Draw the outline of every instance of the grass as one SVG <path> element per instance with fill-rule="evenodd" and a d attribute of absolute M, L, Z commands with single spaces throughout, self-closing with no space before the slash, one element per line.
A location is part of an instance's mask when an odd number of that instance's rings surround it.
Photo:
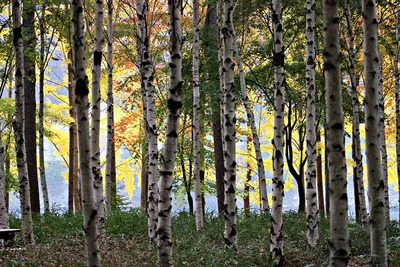
<path fill-rule="evenodd" d="M 201 233 L 196 232 L 194 217 L 184 211 L 173 215 L 173 249 L 175 266 L 270 266 L 269 249 L 269 216 L 263 216 L 253 213 L 249 216 L 238 215 L 238 255 L 234 257 L 233 252 L 225 250 L 223 242 L 223 219 L 208 213 L 205 217 L 205 230 Z M 14 244 L 11 248 L 0 250 L 0 266 L 86 266 L 84 243 L 82 231 L 82 215 L 50 213 L 43 216 L 34 218 L 34 229 L 36 244 L 27 246 L 23 249 L 21 237 L 17 236 Z M 102 241 L 101 254 L 103 266 L 155 266 L 157 259 L 155 245 L 151 251 L 147 247 L 147 217 L 143 216 L 138 209 L 133 209 L 127 212 L 116 211 L 107 219 L 107 237 Z M 284 214 L 284 244 L 285 266 L 326 266 L 328 262 L 329 246 L 329 221 L 321 217 L 320 228 L 320 243 L 315 249 L 308 246 L 306 236 L 306 219 L 304 214 L 290 212 Z M 369 234 L 356 224 L 350 222 L 349 227 L 351 246 L 351 260 L 349 266 L 363 266 L 367 264 L 369 251 Z M 398 222 L 391 222 L 388 226 L 388 249 L 391 266 L 400 266 L 400 228 Z M 11 227 L 19 227 L 20 223 L 19 219 L 12 217 L 10 221 Z"/>

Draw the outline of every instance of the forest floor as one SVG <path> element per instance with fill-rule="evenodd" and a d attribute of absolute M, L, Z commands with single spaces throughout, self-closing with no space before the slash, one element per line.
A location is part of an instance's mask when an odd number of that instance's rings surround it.
<path fill-rule="evenodd" d="M 204 233 L 197 233 L 195 229 L 195 219 L 187 213 L 178 213 L 173 216 L 173 251 L 175 266 L 271 266 L 271 261 L 268 255 L 269 247 L 269 216 L 260 216 L 254 213 L 249 216 L 238 215 L 238 255 L 234 256 L 231 252 L 225 250 L 223 242 L 223 219 L 216 217 L 212 213 L 206 216 Z M 0 249 L 0 266 L 86 266 L 84 242 L 82 231 L 82 215 L 61 214 L 51 213 L 34 219 L 34 232 L 37 244 L 23 247 L 21 237 L 17 236 L 14 245 L 5 249 Z M 147 246 L 147 217 L 143 216 L 136 208 L 128 212 L 115 212 L 107 219 L 107 237 L 102 241 L 101 254 L 103 266 L 156 266 L 156 248 L 149 250 Z M 284 213 L 284 244 L 285 266 L 327 266 L 329 250 L 328 242 L 329 236 L 329 220 L 322 218 L 320 224 L 320 243 L 315 249 L 308 246 L 306 236 L 306 214 Z M 349 223 L 350 232 L 351 258 L 349 266 L 367 266 L 369 255 L 369 233 L 364 231 L 360 225 Z M 388 249 L 391 266 L 400 266 L 400 226 L 398 222 L 391 222 L 388 226 Z M 10 220 L 11 227 L 18 228 L 21 222 L 13 216 Z"/>

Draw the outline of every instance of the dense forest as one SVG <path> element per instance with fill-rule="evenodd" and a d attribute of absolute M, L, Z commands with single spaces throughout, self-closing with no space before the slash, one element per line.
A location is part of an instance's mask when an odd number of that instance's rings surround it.
<path fill-rule="evenodd" d="M 400 97 L 399 52 L 400 2 L 396 0 L 269 0 L 209 0 L 205 1 L 159 0 L 42 0 L 0 0 L 0 265 L 11 266 L 298 266 L 400 266 Z M 53 196 L 65 192 L 65 207 L 57 208 Z M 131 206 L 134 195 L 140 195 L 140 206 Z M 13 211 L 10 206 L 17 202 L 19 209 Z"/>

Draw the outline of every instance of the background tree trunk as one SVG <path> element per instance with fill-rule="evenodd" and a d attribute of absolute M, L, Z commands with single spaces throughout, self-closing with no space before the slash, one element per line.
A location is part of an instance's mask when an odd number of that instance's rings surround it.
<path fill-rule="evenodd" d="M 36 91 L 35 87 L 36 83 L 36 73 L 35 69 L 36 57 L 36 38 L 34 22 L 35 10 L 34 2 L 30 0 L 23 0 L 23 19 L 24 61 L 24 68 L 25 74 L 23 78 L 24 80 L 24 102 L 25 108 L 24 121 L 25 119 L 24 128 L 24 136 L 26 141 L 25 145 L 26 149 L 26 158 L 28 166 L 28 173 L 30 189 L 31 209 L 33 213 L 40 213 L 39 186 L 38 187 L 37 165 L 36 128 Z"/>
<path fill-rule="evenodd" d="M 92 162 L 92 166 L 97 213 L 98 223 L 98 229 L 100 234 L 104 234 L 105 232 L 104 203 L 103 180 L 100 163 L 100 139 L 101 95 L 101 77 L 102 47 L 104 42 L 103 25 L 103 16 L 104 4 L 103 0 L 97 0 L 95 6 L 95 29 L 94 52 L 93 59 L 94 59 L 92 71 L 92 96 L 91 127 L 91 136 Z"/>
<path fill-rule="evenodd" d="M 82 0 L 74 0 L 72 3 L 72 17 L 74 48 L 73 56 L 75 79 L 75 91 L 76 97 L 75 101 L 77 114 L 79 141 L 80 177 L 82 190 L 83 224 L 83 229 L 86 243 L 87 263 L 88 266 L 100 266 L 100 257 L 98 239 L 96 199 L 93 186 L 94 182 L 92 168 L 92 155 L 88 115 L 88 96 L 89 92 L 86 71 L 85 48 L 86 44 L 83 23 L 83 9 Z"/>
<path fill-rule="evenodd" d="M 6 176 L 4 170 L 4 159 L 5 155 L 4 151 L 4 147 L 2 143 L 2 126 L 0 122 L 0 229 L 5 229 L 9 228 L 8 217 L 8 211 L 6 205 L 6 191 L 7 193 L 6 186 Z"/>
<path fill-rule="evenodd" d="M 25 135 L 24 131 L 25 127 L 24 83 L 24 54 L 21 23 L 21 6 L 19 0 L 11 0 L 12 8 L 13 30 L 14 35 L 13 39 L 15 58 L 15 120 L 13 123 L 17 160 L 18 177 L 22 220 L 22 236 L 25 244 L 34 242 L 32 227 L 32 220 L 30 194 L 30 189 L 28 175 L 28 168 L 26 159 L 25 140 Z"/>
<path fill-rule="evenodd" d="M 283 209 L 284 185 L 283 175 L 284 167 L 284 135 L 285 137 L 284 127 L 285 86 L 284 55 L 283 37 L 282 16 L 282 4 L 281 0 L 272 0 L 272 5 L 273 45 L 274 84 L 274 106 L 275 110 L 274 114 L 273 163 L 272 196 L 273 201 L 272 205 L 270 239 L 270 254 L 271 258 L 276 258 L 274 265 L 283 266 L 284 262 L 283 253 L 283 219 L 282 215 Z M 298 184 L 299 187 L 304 185 Z"/>
<path fill-rule="evenodd" d="M 344 136 L 344 123 L 341 87 L 341 73 L 339 45 L 339 28 L 338 1 L 326 0 L 323 3 L 324 37 L 324 54 L 325 74 L 327 125 L 327 142 L 329 177 L 330 205 L 330 251 L 329 266 L 346 266 L 349 260 L 348 250 L 349 242 L 348 222 L 347 191 L 346 185 L 347 185 Z"/>
<path fill-rule="evenodd" d="M 199 47 L 200 43 L 199 16 L 199 0 L 193 0 L 193 32 L 194 36 L 193 43 L 193 121 L 192 125 L 193 131 L 193 146 L 194 168 L 193 177 L 195 194 L 196 208 L 196 227 L 197 231 L 202 231 L 204 227 L 203 210 L 201 187 L 200 176 L 201 159 L 200 152 L 200 93 L 199 66 Z"/>
<path fill-rule="evenodd" d="M 171 201 L 172 179 L 176 157 L 176 151 L 178 134 L 179 116 L 182 105 L 181 99 L 182 89 L 182 60 L 181 51 L 182 45 L 180 16 L 181 14 L 182 0 L 172 0 L 168 2 L 169 24 L 170 50 L 170 77 L 168 99 L 168 105 L 166 129 L 166 136 L 164 148 L 161 160 L 161 177 L 159 185 L 158 219 L 157 231 L 158 239 L 158 262 L 159 266 L 173 266 L 172 249 L 171 224 L 171 213 L 172 205 Z"/>
<path fill-rule="evenodd" d="M 397 166 L 398 184 L 398 188 L 400 188 L 400 95 L 399 97 L 400 91 L 400 78 L 398 64 L 399 66 L 399 54 L 400 50 L 399 41 L 400 15 L 400 7 L 398 7 L 396 11 L 396 32 L 395 34 L 396 46 L 394 62 L 395 87 L 396 117 L 396 150 Z M 400 189 L 399 192 L 398 198 L 399 208 L 399 216 L 398 220 L 400 221 Z"/>
<path fill-rule="evenodd" d="M 44 94 L 44 79 L 46 63 L 45 54 L 45 27 L 44 23 L 46 7 L 46 3 L 43 3 L 40 20 L 40 60 L 39 64 L 40 68 L 39 73 L 39 102 L 40 100 L 39 109 L 39 163 L 40 177 L 44 207 L 44 212 L 50 212 L 49 197 L 48 193 L 46 177 L 45 173 L 44 146 L 44 101 L 45 103 Z M 69 211 L 72 212 L 72 210 Z"/>
<path fill-rule="evenodd" d="M 268 202 L 266 181 L 265 178 L 265 172 L 263 160 L 261 151 L 259 138 L 256 127 L 253 111 L 247 94 L 247 89 L 242 60 L 237 46 L 236 41 L 235 40 L 234 47 L 234 53 L 236 57 L 238 63 L 240 82 L 242 99 L 245 107 L 248 120 L 250 128 L 252 132 L 252 139 L 254 147 L 258 170 L 261 200 L 262 204 L 262 213 L 270 213 L 270 207 Z"/>
<path fill-rule="evenodd" d="M 380 80 L 380 60 L 378 46 L 378 27 L 376 15 L 376 4 L 375 0 L 362 0 L 363 22 L 364 57 L 365 89 L 365 104 L 366 120 L 365 124 L 366 138 L 366 149 L 368 181 L 368 187 L 370 214 L 371 258 L 370 264 L 374 266 L 388 266 L 387 257 L 385 204 L 385 184 L 384 177 L 381 176 L 382 172 L 381 166 L 379 130 L 380 117 L 379 108 L 380 102 L 378 98 L 379 94 Z"/>
<path fill-rule="evenodd" d="M 324 196 L 323 186 L 324 187 L 323 181 L 322 170 L 322 159 L 321 150 L 322 149 L 318 148 L 318 144 L 321 140 L 320 131 L 321 130 L 317 129 L 317 181 L 318 199 L 319 215 L 324 217 L 325 213 Z"/>
<path fill-rule="evenodd" d="M 250 162 L 247 162 L 247 173 L 244 188 L 244 194 L 243 198 L 244 204 L 244 212 L 245 216 L 249 216 L 250 214 L 250 186 L 252 170 Z M 248 134 L 247 137 L 247 150 L 250 156 L 251 150 L 251 146 L 252 138 L 250 134 Z"/>
<path fill-rule="evenodd" d="M 116 178 L 115 154 L 114 131 L 113 125 L 114 123 L 114 111 L 113 88 L 113 45 L 112 47 L 113 39 L 113 0 L 108 0 L 107 4 L 108 14 L 108 28 L 107 51 L 107 67 L 108 73 L 107 96 L 107 145 L 106 168 L 106 205 L 107 215 L 111 214 L 112 209 L 112 205 L 116 205 Z"/>

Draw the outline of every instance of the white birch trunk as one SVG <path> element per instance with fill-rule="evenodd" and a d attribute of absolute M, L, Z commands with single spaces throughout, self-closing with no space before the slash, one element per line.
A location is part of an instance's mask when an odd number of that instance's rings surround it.
<path fill-rule="evenodd" d="M 108 84 L 107 85 L 107 142 L 106 165 L 106 201 L 105 199 L 107 215 L 110 215 L 112 210 L 112 187 L 117 185 L 113 185 L 111 177 L 113 172 L 112 167 L 115 166 L 115 159 L 112 152 L 115 146 L 114 141 L 114 131 L 113 126 L 114 122 L 113 89 L 113 61 L 112 63 L 113 55 L 113 48 L 112 44 L 113 40 L 113 26 L 112 22 L 113 16 L 113 0 L 108 0 L 107 4 L 108 10 L 108 26 L 107 55 Z"/>
<path fill-rule="evenodd" d="M 354 37 L 351 20 L 351 16 L 350 1 L 346 0 L 345 14 L 346 18 L 349 37 L 349 52 L 350 68 L 349 72 L 350 76 L 352 91 L 353 118 L 352 122 L 353 132 L 354 152 L 356 165 L 357 181 L 359 204 L 359 211 L 361 218 L 363 226 L 366 230 L 368 227 L 368 216 L 366 207 L 365 192 L 363 174 L 363 166 L 361 150 L 360 132 L 359 109 L 359 102 L 357 88 L 357 80 L 355 72 L 355 58 L 354 41 Z"/>
<path fill-rule="evenodd" d="M 157 234 L 156 234 L 158 218 L 158 167 L 158 157 L 157 132 L 155 108 L 155 94 L 153 82 L 154 74 L 154 70 L 149 47 L 149 35 L 147 29 L 147 21 L 146 17 L 148 6 L 148 1 L 137 0 L 136 3 L 137 7 L 139 40 L 140 50 L 138 54 L 140 58 L 142 84 L 144 84 L 145 98 L 144 103 L 146 107 L 146 116 L 146 126 L 148 149 L 147 148 L 148 158 L 148 194 L 147 198 L 148 226 L 148 232 L 149 244 L 151 244 L 155 241 Z"/>
<path fill-rule="evenodd" d="M 362 0 L 363 22 L 364 58 L 365 88 L 365 113 L 366 149 L 368 181 L 368 189 L 370 213 L 371 266 L 388 266 L 387 259 L 386 228 L 384 187 L 385 187 L 384 177 L 381 176 L 382 172 L 381 165 L 379 131 L 379 107 L 380 65 L 380 61 L 378 43 L 378 24 L 376 16 L 376 4 L 375 0 Z"/>
<path fill-rule="evenodd" d="M 389 201 L 388 182 L 388 160 L 386 144 L 385 127 L 385 101 L 383 93 L 383 88 L 382 71 L 380 67 L 379 72 L 378 100 L 379 102 L 379 140 L 381 156 L 381 160 L 382 176 L 385 183 L 384 188 L 385 208 L 385 212 L 386 220 L 390 222 L 390 205 Z"/>
<path fill-rule="evenodd" d="M 101 85 L 100 87 L 101 79 L 101 75 L 102 49 L 104 41 L 103 26 L 103 16 L 104 4 L 103 0 L 97 0 L 95 6 L 95 36 L 94 43 L 95 47 L 93 59 L 94 58 L 92 73 L 92 101 L 91 124 L 91 137 L 92 159 L 92 167 L 94 183 L 94 188 L 96 203 L 99 234 L 105 234 L 104 202 L 103 185 L 103 180 L 100 163 L 100 146 L 99 142 L 100 138 L 100 123 Z"/>
<path fill-rule="evenodd" d="M 270 207 L 268 202 L 266 181 L 265 176 L 265 172 L 263 160 L 260 146 L 259 135 L 258 137 L 253 111 L 248 97 L 247 90 L 246 82 L 244 72 L 242 59 L 238 50 L 237 44 L 235 40 L 234 47 L 234 51 L 236 59 L 238 63 L 239 75 L 240 80 L 241 92 L 243 102 L 246 112 L 249 123 L 250 128 L 252 132 L 252 137 L 253 143 L 255 150 L 255 154 L 257 163 L 259 180 L 261 200 L 262 206 L 262 212 L 266 214 L 270 213 Z"/>
<path fill-rule="evenodd" d="M 19 0 L 11 0 L 12 8 L 13 30 L 14 37 L 13 38 L 15 58 L 15 120 L 13 124 L 14 129 L 17 163 L 19 186 L 22 220 L 22 234 L 24 243 L 34 243 L 32 228 L 32 220 L 29 183 L 24 135 L 24 115 L 25 111 L 24 104 L 24 67 L 23 44 L 21 22 L 21 5 Z"/>
<path fill-rule="evenodd" d="M 224 238 L 226 247 L 237 251 L 237 227 L 236 223 L 237 219 L 236 186 L 236 133 L 235 126 L 236 122 L 235 105 L 235 95 L 234 72 L 235 64 L 233 60 L 235 35 L 233 23 L 233 16 L 234 4 L 232 0 L 224 0 L 224 24 L 222 29 L 224 50 L 223 53 L 224 90 L 223 121 L 224 157 L 224 166 L 225 172 L 224 176 L 225 186 L 225 192 L 224 213 L 225 225 Z"/>
<path fill-rule="evenodd" d="M 2 143 L 2 132 L 1 128 L 2 126 L 0 122 L 0 229 L 5 229 L 9 228 L 8 216 L 8 212 L 6 204 L 6 192 L 7 194 L 6 187 L 6 176 L 4 170 L 4 158 L 5 154 L 4 153 L 5 149 Z"/>
<path fill-rule="evenodd" d="M 44 26 L 45 12 L 46 5 L 47 4 L 43 3 L 40 20 L 40 56 L 39 92 L 39 145 L 39 164 L 40 180 L 41 184 L 44 207 L 44 212 L 50 212 L 49 197 L 48 193 L 46 176 L 45 171 L 44 148 L 44 101 L 45 103 L 44 94 L 44 79 L 46 62 L 45 61 L 45 30 Z"/>
<path fill-rule="evenodd" d="M 97 215 L 96 198 L 93 186 L 94 182 L 92 168 L 92 152 L 91 148 L 88 112 L 88 96 L 89 92 L 88 85 L 88 80 L 86 73 L 85 47 L 86 45 L 83 18 L 83 0 L 72 0 L 73 45 L 74 49 L 73 58 L 75 78 L 75 89 L 76 97 L 75 102 L 77 114 L 77 119 L 79 143 L 80 174 L 82 198 L 83 218 L 83 229 L 86 243 L 87 263 L 88 266 L 100 266 L 100 257 L 98 241 L 99 238 L 97 226 Z"/>
<path fill-rule="evenodd" d="M 281 0 L 272 0 L 272 5 L 273 45 L 274 84 L 274 105 L 275 109 L 274 116 L 273 161 L 272 197 L 272 206 L 270 232 L 270 254 L 271 258 L 276 258 L 275 263 L 283 267 L 283 218 L 282 214 L 283 210 L 284 184 L 283 176 L 284 168 L 284 135 L 285 137 L 284 127 L 285 86 L 284 53 L 282 18 L 282 4 Z"/>
<path fill-rule="evenodd" d="M 165 143 L 161 160 L 161 177 L 159 185 L 158 220 L 157 230 L 158 242 L 158 266 L 173 266 L 172 249 L 171 222 L 171 213 L 172 205 L 171 200 L 172 180 L 175 164 L 180 110 L 182 106 L 181 98 L 182 90 L 182 58 L 181 51 L 182 47 L 181 26 L 181 22 L 180 18 L 182 5 L 182 0 L 172 0 L 168 2 L 169 26 L 170 48 L 170 73 L 169 90 L 167 104 L 168 109 L 167 113 L 166 132 L 166 136 Z"/>
<path fill-rule="evenodd" d="M 202 231 L 204 226 L 202 196 L 201 190 L 200 173 L 201 162 L 200 151 L 200 91 L 199 68 L 199 47 L 200 43 L 199 30 L 199 0 L 193 0 L 193 32 L 194 36 L 193 43 L 193 126 L 193 144 L 194 166 L 194 170 L 193 175 L 195 195 L 196 209 L 196 227 L 197 231 Z"/>
<path fill-rule="evenodd" d="M 315 0 L 307 0 L 306 23 L 306 84 L 307 90 L 306 125 L 306 146 L 307 161 L 306 184 L 307 235 L 308 243 L 313 247 L 317 246 L 319 239 L 319 213 L 317 199 L 316 171 L 317 157 L 316 144 L 317 144 L 315 115 L 315 104 L 316 100 L 315 95 L 316 91 L 315 74 L 315 7 L 316 9 Z"/>
<path fill-rule="evenodd" d="M 395 103 L 396 111 L 396 150 L 397 166 L 398 184 L 398 188 L 400 188 L 400 98 L 399 94 L 400 86 L 400 78 L 398 64 L 399 66 L 399 53 L 400 49 L 399 42 L 400 15 L 400 7 L 398 7 L 396 11 L 396 32 L 395 34 L 396 46 L 394 62 L 395 87 L 395 97 L 396 105 Z M 398 202 L 399 212 L 399 216 L 398 220 L 400 221 L 400 191 L 399 189 Z"/>
<path fill-rule="evenodd" d="M 324 0 L 323 5 L 324 35 L 324 52 L 326 100 L 327 106 L 327 140 L 328 162 L 329 173 L 330 211 L 330 247 L 329 266 L 346 266 L 349 259 L 348 249 L 349 245 L 349 234 L 347 225 L 348 221 L 347 183 L 345 154 L 344 133 L 344 123 L 341 87 L 341 76 L 339 34 L 338 0 Z"/>

